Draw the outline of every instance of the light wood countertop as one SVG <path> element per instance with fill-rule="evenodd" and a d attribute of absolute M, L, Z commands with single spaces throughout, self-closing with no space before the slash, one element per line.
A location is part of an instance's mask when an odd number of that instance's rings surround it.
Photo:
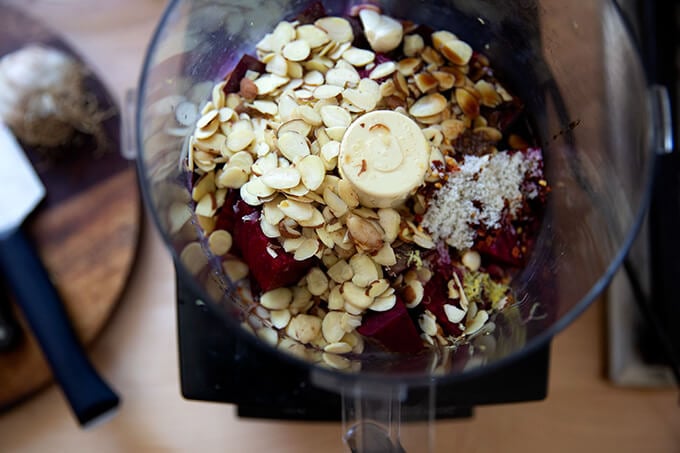
<path fill-rule="evenodd" d="M 150 220 L 146 215 L 138 257 L 129 284 L 111 321 L 90 350 L 95 365 L 124 398 L 116 418 L 91 430 L 82 432 L 76 425 L 57 387 L 51 386 L 9 412 L 0 415 L 0 452 L 144 452 L 149 451 L 324 452 L 342 452 L 340 423 L 302 423 L 243 420 L 236 418 L 234 406 L 183 400 L 179 388 L 172 262 Z M 544 402 L 478 408 L 472 420 L 437 422 L 437 451 L 496 452 L 680 452 L 680 412 L 675 391 L 646 391 L 614 388 L 605 378 L 606 341 L 604 331 L 604 304 L 596 303 L 553 342 L 549 396 Z M 127 89 L 135 87 L 146 46 L 166 2 L 161 0 L 123 0 L 107 2 L 80 0 L 29 0 L 24 2 L 37 17 L 63 32 L 66 39 L 89 60 L 120 100 Z"/>

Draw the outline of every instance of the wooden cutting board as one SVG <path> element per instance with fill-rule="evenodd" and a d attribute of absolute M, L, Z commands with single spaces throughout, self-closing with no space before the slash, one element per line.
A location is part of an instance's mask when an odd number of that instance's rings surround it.
<path fill-rule="evenodd" d="M 95 95 L 99 106 L 110 113 L 104 124 L 106 140 L 97 145 L 90 135 L 79 134 L 71 145 L 54 154 L 24 147 L 47 189 L 47 196 L 26 223 L 27 230 L 35 245 L 55 286 L 60 294 L 78 337 L 87 346 L 104 327 L 124 289 L 136 254 L 142 214 L 141 203 L 134 164 L 120 156 L 120 137 L 121 123 L 117 108 L 109 93 L 93 73 L 86 79 L 88 90 Z M 11 302 L 22 331 L 19 343 L 9 351 L 0 352 L 0 409 L 8 408 L 34 393 L 51 381 L 51 374 L 38 346 L 15 304 Z M 10 7 L 3 6 L 0 21 L 0 56 L 31 43 L 43 43 L 73 53 L 58 37 L 28 16 Z"/>

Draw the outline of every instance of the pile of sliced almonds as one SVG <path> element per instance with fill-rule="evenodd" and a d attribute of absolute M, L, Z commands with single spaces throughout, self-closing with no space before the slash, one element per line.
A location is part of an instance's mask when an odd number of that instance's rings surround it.
<path fill-rule="evenodd" d="M 472 48 L 447 30 L 432 33 L 432 47 L 397 21 L 368 8 L 358 12 L 372 50 L 353 47 L 354 33 L 349 21 L 340 17 L 324 17 L 309 25 L 282 21 L 256 45 L 258 58 L 266 65 L 265 73 L 247 72 L 238 93 L 224 94 L 225 81 L 215 85 L 210 100 L 201 109 L 189 147 L 188 168 L 200 176 L 192 191 L 196 215 L 209 240 L 211 249 L 220 256 L 228 253 L 232 242 L 228 232 L 214 231 L 216 214 L 225 201 L 227 190 L 238 190 L 242 199 L 251 206 L 262 206 L 261 229 L 267 237 L 278 240 L 283 248 L 300 261 L 316 256 L 321 263 L 293 288 L 280 288 L 260 295 L 248 325 L 264 340 L 288 350 L 300 352 L 299 345 L 311 345 L 324 352 L 322 360 L 333 367 L 351 366 L 336 354 L 362 351 L 363 341 L 356 331 L 366 310 L 387 311 L 395 305 L 397 291 L 411 309 L 420 303 L 429 274 L 425 270 L 389 281 L 382 270 L 396 263 L 394 248 L 408 242 L 426 250 L 436 246 L 427 232 L 414 219 L 426 209 L 425 196 L 416 192 L 411 208 L 364 208 L 350 184 L 338 176 L 337 161 L 344 132 L 354 119 L 367 112 L 382 109 L 395 110 L 416 120 L 431 146 L 431 164 L 425 181 L 438 187 L 446 177 L 445 169 L 455 167 L 454 142 L 466 129 L 496 143 L 503 135 L 480 115 L 480 106 L 494 107 L 513 98 L 495 81 L 468 79 Z M 464 323 L 466 334 L 477 332 L 481 310 L 470 318 L 468 309 L 460 306 L 465 295 L 462 286 L 451 292 L 451 318 Z M 438 336 L 440 344 L 453 343 L 456 339 L 442 337 L 433 316 L 426 311 L 419 323 L 427 342 Z M 225 261 L 225 271 L 229 277 L 245 277 L 244 264 L 232 258 Z M 399 61 L 381 61 L 375 51 L 386 52 L 401 46 L 405 57 Z M 478 255 L 476 264 L 464 263 L 471 268 L 479 268 Z M 324 301 L 322 309 L 316 301 Z"/>

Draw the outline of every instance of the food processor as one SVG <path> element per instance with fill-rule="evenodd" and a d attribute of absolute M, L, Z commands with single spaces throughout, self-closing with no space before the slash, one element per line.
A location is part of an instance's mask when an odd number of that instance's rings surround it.
<path fill-rule="evenodd" d="M 342 418 L 346 444 L 353 451 L 422 451 L 432 442 L 430 429 L 408 437 L 399 422 L 465 415 L 473 405 L 539 399 L 545 396 L 549 340 L 572 321 L 604 290 L 625 256 L 644 216 L 653 180 L 655 155 L 670 151 L 670 113 L 664 88 L 648 85 L 634 41 L 615 1 L 595 0 L 585 2 L 460 0 L 404 2 L 394 1 L 322 1 L 328 15 L 347 15 L 355 7 L 369 3 L 393 17 L 453 32 L 488 57 L 505 82 L 524 102 L 545 157 L 545 174 L 552 187 L 538 237 L 526 267 L 511 283 L 518 302 L 497 314 L 482 334 L 453 349 L 429 349 L 421 353 L 364 353 L 352 358 L 350 366 L 343 370 L 281 352 L 241 327 L 250 314 L 210 253 L 192 211 L 185 159 L 193 124 L 180 114 L 189 102 L 198 110 L 209 100 L 214 83 L 224 78 L 244 54 L 254 54 L 255 44 L 281 20 L 292 20 L 311 5 L 308 1 L 175 0 L 169 4 L 150 44 L 140 83 L 136 115 L 139 170 L 146 201 L 172 255 L 176 267 L 183 394 L 190 398 L 238 402 L 242 415 L 263 415 L 292 417 L 325 419 Z M 209 379 L 196 365 L 210 366 Z"/>

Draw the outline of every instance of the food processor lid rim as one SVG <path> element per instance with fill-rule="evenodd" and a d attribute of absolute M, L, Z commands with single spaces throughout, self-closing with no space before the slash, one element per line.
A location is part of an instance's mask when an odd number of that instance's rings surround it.
<path fill-rule="evenodd" d="M 373 372 L 352 373 L 340 370 L 329 370 L 292 355 L 278 352 L 254 335 L 250 335 L 233 319 L 225 314 L 219 306 L 192 277 L 184 279 L 190 288 L 205 301 L 211 312 L 215 313 L 228 323 L 238 335 L 260 350 L 276 353 L 278 357 L 309 370 L 311 377 L 316 373 L 322 376 L 330 376 L 334 379 L 359 380 L 366 382 L 374 381 L 383 384 L 403 385 L 415 387 L 431 385 L 433 381 L 437 383 L 447 383 L 462 382 L 493 371 L 538 350 L 576 319 L 598 297 L 611 281 L 627 255 L 642 225 L 651 200 L 652 189 L 658 158 L 650 157 L 650 163 L 646 177 L 647 181 L 634 223 L 630 227 L 615 256 L 599 279 L 581 299 L 547 329 L 529 340 L 524 347 L 490 363 L 449 375 L 434 375 L 384 374 Z M 138 94 L 136 102 L 135 124 L 140 126 L 142 118 L 142 105 L 145 94 L 145 87 L 151 63 L 151 57 L 157 49 L 164 27 L 182 0 L 170 0 L 165 9 L 153 33 L 145 54 L 138 85 Z M 137 169 L 141 183 L 141 192 L 147 206 L 153 206 L 148 179 L 148 173 L 142 154 L 143 144 L 141 128 L 137 126 L 135 132 L 138 153 L 137 160 Z M 190 276 L 179 257 L 160 221 L 159 213 L 154 209 L 149 209 L 152 219 L 172 257 L 178 273 Z M 616 7 L 616 1 L 606 1 L 615 5 L 619 18 L 623 18 L 620 8 Z M 642 64 L 637 46 L 637 60 Z M 632 39 L 629 28 L 628 38 Z M 649 156 L 654 156 L 652 149 Z M 644 80 L 648 82 L 647 73 Z M 623 26 L 628 25 L 622 20 Z"/>

